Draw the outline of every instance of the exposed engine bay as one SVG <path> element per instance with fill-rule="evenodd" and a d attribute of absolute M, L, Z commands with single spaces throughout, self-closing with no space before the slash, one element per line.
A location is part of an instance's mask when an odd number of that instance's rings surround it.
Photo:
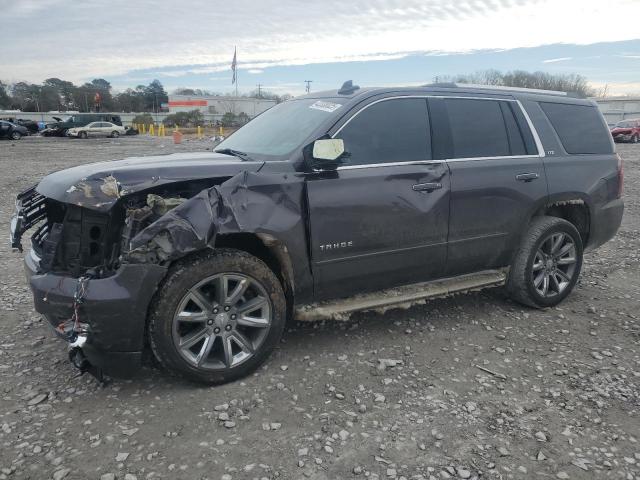
<path fill-rule="evenodd" d="M 35 191 L 35 187 L 23 192 L 19 198 L 22 203 L 23 216 L 21 229 L 26 230 L 37 225 L 37 228 L 31 238 L 33 248 L 40 257 L 40 272 L 52 272 L 68 275 L 77 278 L 87 274 L 93 278 L 109 277 L 124 262 L 129 260 L 125 257 L 130 249 L 130 242 L 137 234 L 174 208 L 182 204 L 191 197 L 225 179 L 215 181 L 194 181 L 172 184 L 156 190 L 152 193 L 144 192 L 121 198 L 113 208 L 106 212 L 102 212 L 76 205 L 63 203 L 43 196 Z M 161 261 L 156 258 L 144 258 L 137 256 L 135 261 Z M 14 247 L 21 248 L 14 240 Z"/>

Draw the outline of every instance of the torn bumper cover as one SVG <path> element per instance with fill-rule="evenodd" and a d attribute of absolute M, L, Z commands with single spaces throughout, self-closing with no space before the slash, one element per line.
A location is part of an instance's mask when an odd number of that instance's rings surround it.
<path fill-rule="evenodd" d="M 121 265 L 113 276 L 89 281 L 79 313 L 82 322 L 88 326 L 87 339 L 81 349 L 91 364 L 102 369 L 108 376 L 127 377 L 134 373 L 140 362 L 144 345 L 144 336 L 147 308 L 159 283 L 166 273 L 166 267 L 152 264 Z M 33 250 L 25 258 L 25 268 L 28 280 L 33 292 L 36 311 L 44 315 L 54 328 L 73 317 L 74 295 L 76 291 L 78 279 L 48 273 L 38 274 L 39 259 Z"/>

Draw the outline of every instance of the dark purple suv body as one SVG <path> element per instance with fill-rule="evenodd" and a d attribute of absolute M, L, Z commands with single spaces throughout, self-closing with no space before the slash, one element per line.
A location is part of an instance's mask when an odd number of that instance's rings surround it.
<path fill-rule="evenodd" d="M 603 118 L 594 102 L 552 92 L 435 85 L 418 88 L 359 88 L 347 83 L 338 91 L 311 94 L 278 105 L 257 117 L 218 146 L 216 152 L 186 153 L 88 164 L 50 174 L 33 188 L 19 195 L 12 230 L 12 245 L 19 248 L 22 232 L 38 224 L 25 264 L 36 307 L 71 344 L 71 357 L 80 368 L 98 367 L 112 374 L 131 374 L 148 345 L 162 365 L 193 379 L 213 383 L 237 379 L 258 367 L 278 343 L 288 317 L 321 318 L 463 290 L 504 284 L 514 300 L 533 307 L 554 306 L 567 296 L 579 278 L 583 251 L 596 248 L 614 236 L 622 219 L 622 166 Z M 388 288 L 401 288 L 396 296 L 375 293 Z"/>

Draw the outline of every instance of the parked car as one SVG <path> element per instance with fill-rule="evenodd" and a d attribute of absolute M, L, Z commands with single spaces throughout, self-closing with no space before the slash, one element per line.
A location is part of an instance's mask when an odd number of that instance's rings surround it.
<path fill-rule="evenodd" d="M 340 90 L 307 95 L 273 106 L 219 144 L 215 152 L 181 153 L 83 165 L 49 174 L 35 186 L 19 194 L 11 227 L 12 246 L 20 249 L 23 232 L 37 225 L 25 263 L 36 307 L 70 344 L 72 362 L 81 369 L 98 368 L 112 375 L 132 374 L 147 344 L 162 366 L 198 382 L 219 383 L 237 379 L 256 369 L 279 343 L 288 318 L 311 320 L 343 316 L 359 310 L 386 308 L 462 291 L 503 285 L 514 300 L 533 308 L 551 308 L 564 300 L 578 282 L 585 251 L 598 247 L 616 235 L 623 214 L 622 167 L 605 122 L 595 103 L 555 92 L 471 87 L 453 84 L 418 88 L 359 88 L 348 82 Z"/>
<path fill-rule="evenodd" d="M 38 122 L 32 120 L 26 119 L 19 119 L 4 117 L 6 118 L 1 119 L 12 123 L 26 127 L 28 130 L 29 134 L 33 134 L 38 133 L 39 129 Z"/>
<path fill-rule="evenodd" d="M 29 135 L 29 131 L 26 127 L 9 122 L 8 121 L 0 120 L 0 138 L 9 138 L 13 140 L 19 140 L 21 137 Z"/>
<path fill-rule="evenodd" d="M 611 134 L 615 142 L 623 142 L 638 143 L 640 140 L 640 120 L 623 120 L 625 121 L 618 122 L 615 126 L 611 131 Z"/>
<path fill-rule="evenodd" d="M 72 128 L 83 127 L 93 122 L 108 122 L 120 126 L 122 126 L 121 116 L 109 113 L 78 113 L 65 118 L 57 117 L 53 117 L 58 121 L 47 124 L 47 128 L 41 132 L 42 135 L 47 136 L 66 136 L 68 130 Z"/>
<path fill-rule="evenodd" d="M 84 138 L 85 139 L 91 137 L 112 137 L 114 138 L 126 134 L 126 129 L 122 127 L 109 122 L 93 122 L 85 126 L 68 129 L 67 132 L 67 136 L 72 137 Z"/>

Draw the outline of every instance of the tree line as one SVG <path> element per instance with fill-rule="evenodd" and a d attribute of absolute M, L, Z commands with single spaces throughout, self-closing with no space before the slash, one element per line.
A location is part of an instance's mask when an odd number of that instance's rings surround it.
<path fill-rule="evenodd" d="M 152 112 L 160 110 L 160 104 L 168 102 L 168 96 L 161 82 L 154 80 L 147 85 L 139 85 L 133 89 L 129 88 L 119 93 L 112 93 L 112 86 L 107 80 L 99 78 L 78 86 L 69 81 L 62 80 L 58 78 L 50 78 L 39 84 L 34 84 L 26 82 L 19 82 L 9 85 L 0 80 L 0 109 L 14 109 L 26 112 L 69 111 L 89 112 L 98 110 L 103 111 L 126 112 Z"/>
<path fill-rule="evenodd" d="M 154 80 L 147 85 L 141 85 L 113 94 L 111 84 L 106 79 L 97 78 L 78 86 L 69 81 L 62 80 L 58 78 L 50 78 L 39 84 L 20 82 L 9 85 L 0 81 L 0 109 L 14 109 L 27 112 L 66 111 L 70 110 L 84 112 L 95 110 L 121 112 L 155 112 L 160 110 L 160 104 L 168 102 L 167 93 L 160 81 Z M 487 70 L 474 73 L 446 76 L 436 76 L 433 80 L 437 83 L 454 82 L 554 90 L 574 93 L 581 97 L 595 96 L 599 93 L 591 87 L 585 77 L 577 74 L 556 75 L 540 71 L 532 72 L 517 70 L 504 73 L 496 70 Z M 255 90 L 242 96 L 272 99 L 279 103 L 293 97 L 289 94 L 278 95 L 264 90 Z M 194 96 L 225 96 L 218 93 L 201 89 L 179 88 L 173 93 Z"/>

